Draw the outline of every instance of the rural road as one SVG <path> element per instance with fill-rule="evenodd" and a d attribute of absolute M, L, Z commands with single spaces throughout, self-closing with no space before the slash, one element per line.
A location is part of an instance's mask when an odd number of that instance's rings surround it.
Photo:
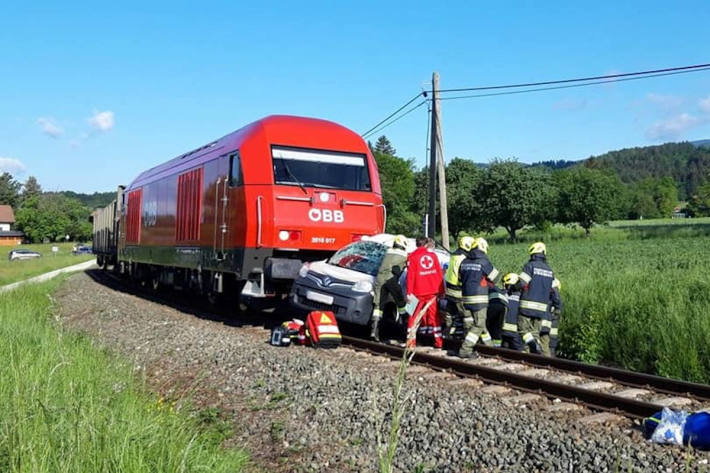
<path fill-rule="evenodd" d="M 92 259 L 88 261 L 74 265 L 62 268 L 39 275 L 31 278 L 6 285 L 0 287 L 0 293 L 11 291 L 24 284 L 29 283 L 39 283 L 53 278 L 61 274 L 83 271 L 96 265 L 96 261 Z"/>

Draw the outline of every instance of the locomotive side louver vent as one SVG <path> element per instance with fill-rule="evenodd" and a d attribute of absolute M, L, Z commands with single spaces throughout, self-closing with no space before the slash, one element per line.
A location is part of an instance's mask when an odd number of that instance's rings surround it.
<path fill-rule="evenodd" d="M 200 228 L 202 204 L 202 188 L 203 172 L 202 168 L 200 168 L 181 174 L 178 178 L 178 189 L 176 229 L 176 241 L 181 242 L 198 241 L 200 236 Z"/>

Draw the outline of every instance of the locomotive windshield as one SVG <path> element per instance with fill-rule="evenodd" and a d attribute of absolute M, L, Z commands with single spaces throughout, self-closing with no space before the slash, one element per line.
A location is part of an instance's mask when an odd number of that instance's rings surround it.
<path fill-rule="evenodd" d="M 371 191 L 371 186 L 366 157 L 364 154 L 348 153 L 287 147 L 273 146 L 272 151 L 275 184 L 295 185 L 306 187 L 364 191 Z"/>

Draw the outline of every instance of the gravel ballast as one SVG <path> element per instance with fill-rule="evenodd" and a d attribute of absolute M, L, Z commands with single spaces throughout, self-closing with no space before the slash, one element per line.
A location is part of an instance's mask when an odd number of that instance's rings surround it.
<path fill-rule="evenodd" d="M 347 349 L 319 350 L 302 347 L 276 348 L 267 344 L 268 333 L 259 326 L 240 326 L 202 318 L 138 296 L 119 291 L 83 273 L 72 276 L 54 296 L 63 325 L 87 333 L 100 344 L 131 358 L 151 387 L 167 398 L 176 399 L 189 395 L 198 408 L 217 408 L 225 420 L 233 423 L 234 436 L 229 442 L 250 449 L 256 465 L 272 471 L 377 471 L 377 434 L 389 408 L 398 364 Z M 402 423 L 401 438 L 395 459 L 396 471 L 473 472 L 516 471 L 524 472 L 571 471 L 579 472 L 674 471 L 707 471 L 708 454 L 652 444 L 645 441 L 631 420 L 609 425 L 582 425 L 579 420 L 593 413 L 584 409 L 568 411 L 548 400 L 517 404 L 511 400 L 522 393 L 514 391 L 506 395 L 491 393 L 474 385 L 418 368 L 409 373 L 404 392 L 410 401 Z"/>

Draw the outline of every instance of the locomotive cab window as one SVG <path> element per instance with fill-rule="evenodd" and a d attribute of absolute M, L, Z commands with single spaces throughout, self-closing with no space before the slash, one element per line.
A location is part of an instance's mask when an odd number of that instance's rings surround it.
<path fill-rule="evenodd" d="M 363 191 L 371 191 L 371 185 L 368 166 L 365 154 L 351 153 L 276 146 L 272 146 L 272 155 L 275 184 L 295 185 L 309 187 Z"/>
<path fill-rule="evenodd" d="M 229 175 L 230 177 L 229 182 L 229 186 L 234 187 L 238 186 L 243 185 L 239 153 L 235 153 L 230 156 L 230 169 Z"/>

